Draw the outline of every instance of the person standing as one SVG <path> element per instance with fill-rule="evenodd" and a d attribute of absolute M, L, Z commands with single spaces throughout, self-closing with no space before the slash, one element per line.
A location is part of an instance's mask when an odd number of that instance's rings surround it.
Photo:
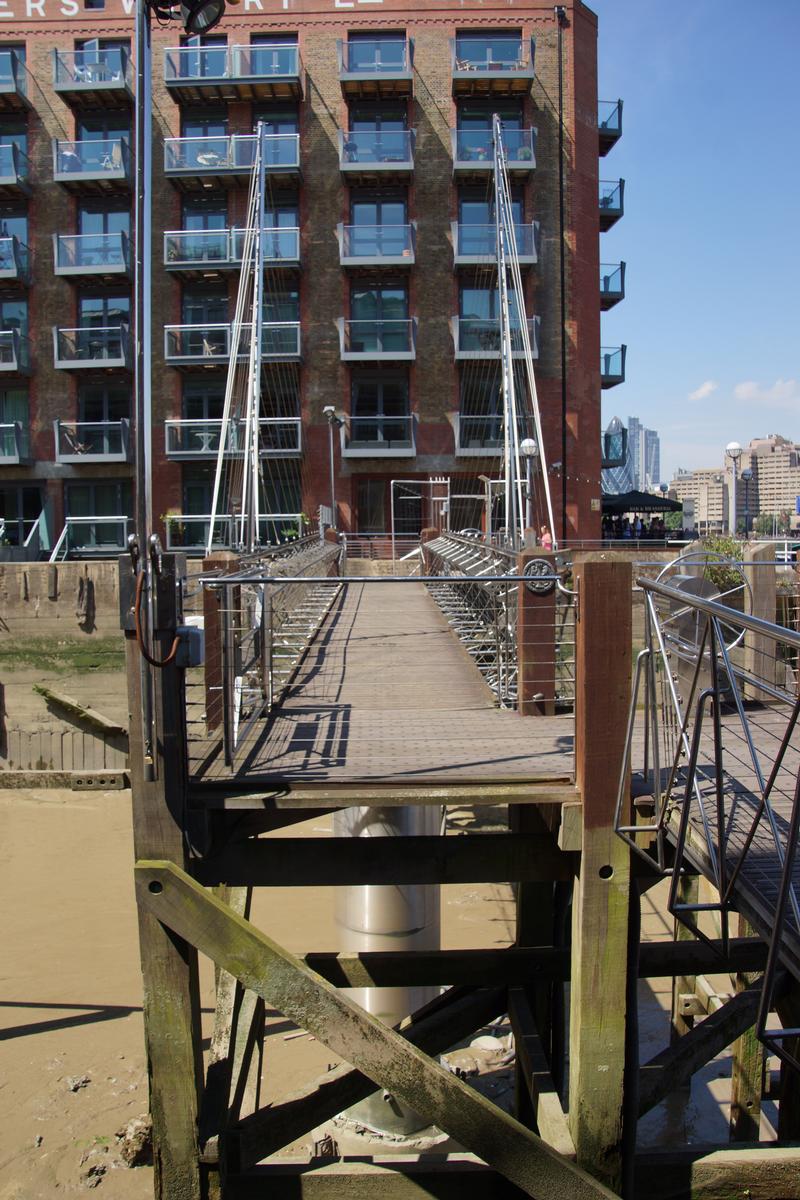
<path fill-rule="evenodd" d="M 542 549 L 548 551 L 552 550 L 553 544 L 551 535 L 547 525 L 542 525 L 540 533 L 540 542 Z"/>

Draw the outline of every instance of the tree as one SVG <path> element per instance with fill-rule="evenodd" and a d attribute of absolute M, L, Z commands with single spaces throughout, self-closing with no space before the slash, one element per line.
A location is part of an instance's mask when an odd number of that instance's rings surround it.
<path fill-rule="evenodd" d="M 761 536 L 772 534 L 773 528 L 773 514 L 769 513 L 761 513 L 754 518 L 752 526 L 753 532 Z"/>
<path fill-rule="evenodd" d="M 664 518 L 664 524 L 666 529 L 672 531 L 682 530 L 683 526 L 683 514 L 681 510 L 680 512 L 668 512 Z"/>

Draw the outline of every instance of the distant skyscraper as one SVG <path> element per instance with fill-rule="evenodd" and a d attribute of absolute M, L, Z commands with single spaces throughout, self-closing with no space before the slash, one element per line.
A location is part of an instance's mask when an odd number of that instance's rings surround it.
<path fill-rule="evenodd" d="M 601 475 L 602 491 L 607 494 L 618 494 L 630 491 L 633 487 L 632 466 L 630 443 L 629 439 L 624 439 L 625 430 L 620 419 L 615 416 L 607 427 L 604 440 L 604 451 L 615 458 L 618 450 L 621 450 L 623 440 L 627 442 L 624 462 L 617 463 L 617 465 L 603 469 Z"/>
<path fill-rule="evenodd" d="M 657 487 L 660 483 L 660 440 L 656 431 L 648 429 L 643 429 L 640 444 L 640 481 L 638 486 L 645 490 L 649 490 L 653 487 Z"/>
<path fill-rule="evenodd" d="M 628 421 L 628 441 L 630 466 L 631 488 L 640 489 L 640 474 L 642 426 L 638 418 L 629 416 Z"/>

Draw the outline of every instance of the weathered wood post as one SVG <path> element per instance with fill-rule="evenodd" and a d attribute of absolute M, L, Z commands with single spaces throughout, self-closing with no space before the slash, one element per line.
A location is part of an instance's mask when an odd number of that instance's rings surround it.
<path fill-rule="evenodd" d="M 205 587 L 203 594 L 203 604 L 205 651 L 204 675 L 205 681 L 206 727 L 210 733 L 220 727 L 223 715 L 222 680 L 222 632 L 221 609 L 225 593 L 222 589 Z M 223 572 L 233 570 L 238 562 L 237 555 L 229 551 L 217 551 L 203 559 L 203 573 Z"/>
<path fill-rule="evenodd" d="M 613 818 L 624 747 L 632 677 L 632 569 L 628 557 L 601 552 L 576 554 L 573 564 L 577 592 L 575 754 L 576 785 L 582 801 L 582 851 L 574 890 L 570 1017 L 569 1122 L 579 1164 L 617 1191 L 621 1183 L 627 979 L 627 941 L 630 900 L 629 849 L 613 831 Z M 622 814 L 628 824 L 630 812 Z"/>
<path fill-rule="evenodd" d="M 557 589 L 554 577 L 556 570 L 555 556 L 551 553 L 526 550 L 517 555 L 517 568 L 520 579 L 517 590 L 518 711 L 522 716 L 541 715 L 554 715 L 556 688 L 556 659 L 558 648 L 555 642 Z M 526 576 L 532 562 L 537 574 Z"/>
<path fill-rule="evenodd" d="M 747 544 L 744 550 L 744 570 L 751 589 L 750 614 L 774 624 L 776 620 L 776 577 L 774 544 L 769 543 Z M 745 671 L 755 679 L 761 679 L 773 685 L 777 682 L 776 673 L 778 666 L 775 654 L 775 643 L 765 635 L 747 631 L 744 640 Z M 752 684 L 744 683 L 744 694 L 746 699 L 759 700 L 770 700 L 770 694 Z"/>
<path fill-rule="evenodd" d="M 143 980 L 143 1012 L 153 1126 L 156 1200 L 201 1200 L 197 1122 L 202 1083 L 200 1011 L 196 950 L 162 926 L 151 914 L 139 909 L 140 952 Z M 150 754 L 146 754 L 142 699 L 142 657 L 133 621 L 135 579 L 130 557 L 120 558 L 120 598 L 126 644 L 134 846 L 135 860 L 167 860 L 187 869 L 186 820 L 187 787 L 184 670 L 173 662 L 162 668 L 151 667 L 153 703 L 153 735 Z M 151 644 L 152 655 L 161 662 L 168 656 L 181 617 L 180 580 L 186 576 L 183 555 L 163 554 L 160 574 L 153 576 L 155 627 Z"/>

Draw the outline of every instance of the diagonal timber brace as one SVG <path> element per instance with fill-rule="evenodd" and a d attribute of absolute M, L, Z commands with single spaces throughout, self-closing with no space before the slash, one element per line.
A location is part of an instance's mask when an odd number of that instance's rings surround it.
<path fill-rule="evenodd" d="M 135 870 L 138 904 L 168 927 L 333 1051 L 444 1130 L 519 1187 L 526 1195 L 542 1200 L 613 1200 L 614 1194 L 580 1168 L 560 1156 L 542 1140 L 327 983 L 296 958 L 202 888 L 172 862 L 138 862 Z"/>

